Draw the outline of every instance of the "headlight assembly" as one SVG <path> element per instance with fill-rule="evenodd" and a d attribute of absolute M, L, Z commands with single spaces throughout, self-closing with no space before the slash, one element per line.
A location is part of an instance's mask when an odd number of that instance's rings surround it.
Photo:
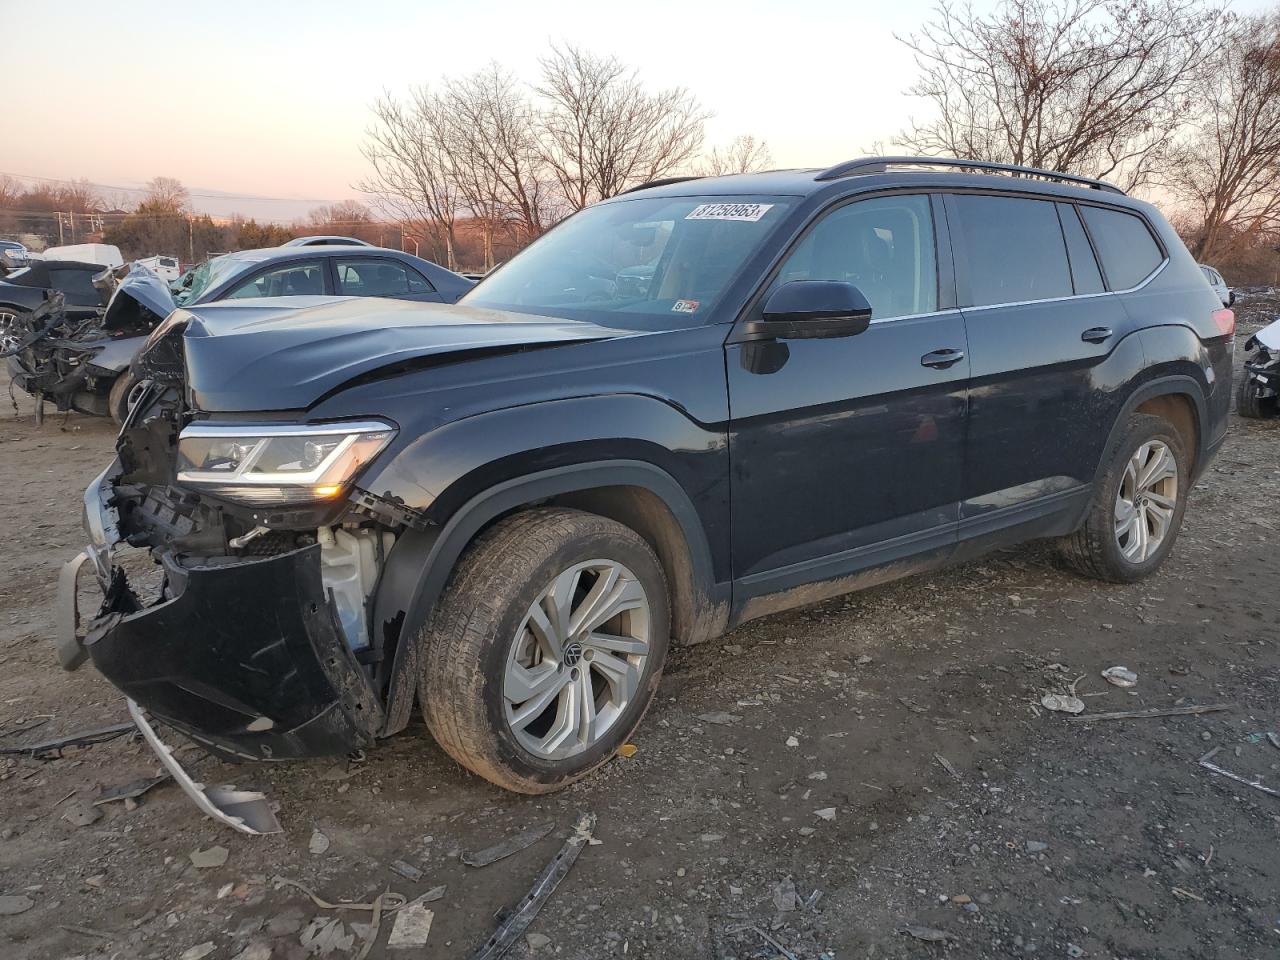
<path fill-rule="evenodd" d="M 349 481 L 392 440 L 396 432 L 393 426 L 380 420 L 307 425 L 235 425 L 191 424 L 180 433 L 178 449 L 178 483 L 207 492 L 214 496 L 252 506 L 296 505 L 336 499 L 344 492 Z"/>

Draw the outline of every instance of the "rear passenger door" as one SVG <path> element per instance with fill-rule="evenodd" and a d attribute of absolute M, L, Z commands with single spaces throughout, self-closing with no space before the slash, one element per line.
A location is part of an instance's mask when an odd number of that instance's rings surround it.
<path fill-rule="evenodd" d="M 324 263 L 319 260 L 292 261 L 260 271 L 248 278 L 234 283 L 228 292 L 218 295 L 215 299 L 270 298 L 286 296 L 321 296 L 327 293 Z"/>
<path fill-rule="evenodd" d="M 1039 524 L 1046 534 L 1083 503 L 1114 415 L 1110 378 L 1112 369 L 1138 369 L 1143 362 L 1140 342 L 1119 299 L 1108 294 L 1091 241 L 1075 204 L 1045 198 L 972 192 L 948 194 L 946 204 L 956 264 L 957 297 L 965 318 L 971 353 L 970 405 L 960 522 L 960 540 L 993 534 L 1016 525 Z"/>

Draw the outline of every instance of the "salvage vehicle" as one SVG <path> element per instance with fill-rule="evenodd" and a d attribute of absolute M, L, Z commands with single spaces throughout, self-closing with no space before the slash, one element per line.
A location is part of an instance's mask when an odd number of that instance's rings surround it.
<path fill-rule="evenodd" d="M 1206 264 L 1200 264 L 1200 269 L 1206 280 L 1220 299 L 1223 306 L 1228 307 L 1234 304 L 1236 296 L 1226 283 L 1219 271 Z"/>
<path fill-rule="evenodd" d="M 1280 415 L 1280 319 L 1262 329 L 1245 341 L 1244 349 L 1253 354 L 1244 361 L 1244 374 L 1238 389 L 1237 408 L 1240 416 L 1248 418 L 1268 418 Z"/>
<path fill-rule="evenodd" d="M 350 751 L 405 729 L 417 701 L 432 735 L 456 761 L 505 789 L 533 794 L 561 788 L 609 760 L 636 728 L 654 695 L 670 645 L 705 642 L 751 619 L 1042 537 L 1058 538 L 1066 561 L 1085 575 L 1122 584 L 1152 575 L 1173 550 L 1190 492 L 1224 440 L 1231 398 L 1234 322 L 1160 212 L 1104 182 L 1023 167 L 921 158 L 869 158 L 821 168 L 650 183 L 576 213 L 487 277 L 456 306 L 351 300 L 287 312 L 264 302 L 181 307 L 151 334 L 138 360 L 142 388 L 116 443 L 118 456 L 84 493 L 88 548 L 62 574 L 60 652 L 69 669 L 88 659 L 127 696 L 135 715 L 166 724 L 225 756 L 273 760 Z M 75 576 L 87 564 L 106 596 L 101 611 L 76 630 Z M 121 557 L 147 549 L 163 574 L 154 590 L 126 575 Z M 636 282 L 599 283 L 604 266 Z"/>
<path fill-rule="evenodd" d="M 454 302 L 473 285 L 468 281 L 427 261 L 396 251 L 364 246 L 354 248 L 336 246 L 320 248 L 271 248 L 228 254 L 211 259 L 181 277 L 176 293 L 151 271 L 135 265 L 122 280 L 104 311 L 96 308 L 87 315 L 102 322 L 86 322 L 86 315 L 70 310 L 62 321 L 51 316 L 42 320 L 44 335 L 7 360 L 12 378 L 19 387 L 34 396 L 53 400 L 59 410 L 73 409 L 92 415 L 109 415 L 122 423 L 136 378 L 131 371 L 134 356 L 147 334 L 176 308 L 224 299 L 308 297 L 306 306 L 327 295 L 386 297 L 428 302 Z M 0 281 L 0 337 L 7 326 L 9 349 L 30 329 L 30 317 L 3 311 L 4 283 Z M 51 280 L 65 264 L 43 263 Z M 108 271 L 99 274 L 99 287 L 113 275 Z M 93 291 L 99 306 L 106 302 L 98 290 Z M 32 287 L 33 295 L 44 296 L 41 289 Z"/>
<path fill-rule="evenodd" d="M 12 351 L 28 328 L 29 314 L 42 306 L 46 299 L 46 291 L 56 291 L 62 294 L 58 306 L 69 319 L 78 323 L 99 315 L 107 302 L 94 284 L 94 277 L 104 271 L 99 264 L 64 261 L 52 262 L 33 260 L 0 278 L 0 356 Z M 22 371 L 9 362 L 10 374 L 16 376 Z"/>

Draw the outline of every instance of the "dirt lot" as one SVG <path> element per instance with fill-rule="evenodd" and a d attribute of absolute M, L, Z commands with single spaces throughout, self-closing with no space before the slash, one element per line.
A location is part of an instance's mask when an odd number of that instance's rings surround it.
<path fill-rule="evenodd" d="M 726 958 L 973 957 L 1263 958 L 1280 956 L 1280 799 L 1213 775 L 1195 762 L 1216 745 L 1220 765 L 1280 787 L 1280 751 L 1258 733 L 1280 732 L 1280 579 L 1276 557 L 1280 510 L 1280 424 L 1236 420 L 1228 443 L 1193 496 L 1180 542 L 1162 574 L 1136 587 L 1101 586 L 1060 570 L 1043 544 L 753 623 L 717 643 L 677 654 L 629 759 L 618 758 L 588 781 L 549 799 L 508 796 L 451 764 L 419 723 L 360 762 L 231 767 L 192 749 L 181 754 L 202 780 L 262 788 L 278 803 L 284 834 L 249 838 L 203 818 L 173 783 L 158 785 L 135 810 L 112 802 L 87 826 L 66 819 L 107 789 L 154 773 L 158 764 L 142 742 L 125 738 L 50 760 L 0 758 L 0 895 L 29 898 L 32 907 L 0 918 L 0 957 L 302 958 L 301 927 L 319 915 L 367 925 L 369 912 L 323 910 L 277 875 L 301 882 L 327 900 L 369 901 L 388 888 L 411 899 L 444 884 L 426 950 L 387 949 L 388 918 L 369 956 L 467 957 L 488 938 L 498 912 L 516 903 L 568 834 L 579 810 L 597 813 L 596 837 L 510 956 Z M 0 745 L 12 745 L 127 719 L 120 696 L 90 669 L 62 673 L 51 647 L 55 579 L 61 563 L 79 549 L 79 494 L 109 456 L 110 425 L 77 416 L 35 429 L 29 407 L 0 424 L 0 667 Z M 1037 706 L 1044 692 L 1066 692 L 1075 678 L 1088 712 L 1233 702 L 1232 711 L 1164 719 L 1072 722 Z M 462 865 L 458 853 L 485 847 L 545 820 L 556 830 L 526 850 L 487 868 Z M 1241 339 L 1280 312 L 1280 300 L 1240 304 Z M 1132 691 L 1106 685 L 1098 672 L 1121 663 L 1140 675 Z M 224 865 L 197 869 L 188 854 L 220 844 L 230 852 Z M 423 871 L 414 883 L 388 869 L 398 859 Z"/>

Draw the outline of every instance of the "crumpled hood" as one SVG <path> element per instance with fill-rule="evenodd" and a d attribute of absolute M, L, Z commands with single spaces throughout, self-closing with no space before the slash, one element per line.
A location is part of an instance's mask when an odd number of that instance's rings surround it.
<path fill-rule="evenodd" d="M 168 316 L 176 307 L 172 294 L 164 281 L 146 267 L 136 263 L 130 265 L 129 271 L 112 292 L 103 316 L 101 325 L 104 330 L 150 329 Z"/>
<path fill-rule="evenodd" d="M 1261 329 L 1255 336 L 1256 340 L 1269 350 L 1273 352 L 1280 352 L 1280 319 Z"/>
<path fill-rule="evenodd" d="M 304 409 L 347 382 L 377 370 L 421 358 L 458 353 L 492 352 L 626 336 L 633 332 L 583 322 L 450 305 L 364 298 L 294 297 L 285 302 L 269 299 L 226 301 L 178 310 L 172 323 L 185 325 L 183 336 L 187 382 L 196 406 L 211 413 Z"/>

